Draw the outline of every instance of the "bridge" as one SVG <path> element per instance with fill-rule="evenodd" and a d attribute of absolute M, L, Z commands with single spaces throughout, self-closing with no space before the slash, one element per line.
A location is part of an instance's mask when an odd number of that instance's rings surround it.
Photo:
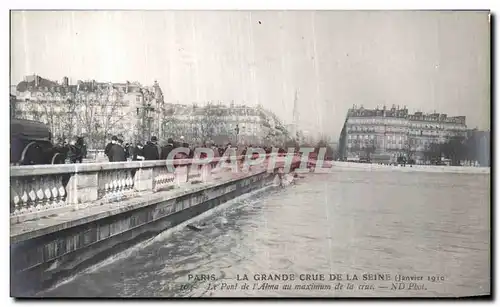
<path fill-rule="evenodd" d="M 233 198 L 261 187 L 274 180 L 283 167 L 294 170 L 300 166 L 300 157 L 292 155 L 280 157 L 273 153 L 264 157 L 260 163 L 254 165 L 244 156 L 233 157 L 233 164 L 214 157 L 209 163 L 202 163 L 191 160 L 172 160 L 172 168 L 167 167 L 166 161 L 146 161 L 91 163 L 58 165 L 16 166 L 10 168 L 11 185 L 10 200 L 11 297 L 28 297 L 104 259 L 109 256 L 217 206 Z"/>

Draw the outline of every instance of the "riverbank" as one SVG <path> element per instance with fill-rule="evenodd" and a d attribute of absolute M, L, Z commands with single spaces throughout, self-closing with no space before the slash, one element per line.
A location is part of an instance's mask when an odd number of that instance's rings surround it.
<path fill-rule="evenodd" d="M 445 173 L 481 174 L 490 174 L 490 167 L 475 167 L 453 166 L 445 166 L 423 165 L 406 165 L 405 167 L 401 166 L 360 163 L 333 161 L 327 161 L 328 165 L 331 165 L 331 168 L 327 169 L 326 172 L 341 170 L 368 171 L 390 171 L 413 172 Z"/>

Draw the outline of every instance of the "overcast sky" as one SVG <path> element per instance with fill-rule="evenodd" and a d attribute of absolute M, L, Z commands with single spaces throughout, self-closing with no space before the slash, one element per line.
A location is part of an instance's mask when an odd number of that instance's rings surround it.
<path fill-rule="evenodd" d="M 13 12 L 11 17 L 11 82 L 16 85 L 26 75 L 35 73 L 49 79 L 60 80 L 67 75 L 74 84 L 77 79 L 115 82 L 136 81 L 149 85 L 158 80 L 167 101 L 202 104 L 208 100 L 262 105 L 273 111 L 288 124 L 292 121 L 294 95 L 297 90 L 300 128 L 338 137 L 348 108 L 355 104 L 370 108 L 378 106 L 406 105 L 410 111 L 436 112 L 467 116 L 468 127 L 490 128 L 490 38 L 488 12 L 292 11 L 185 11 L 73 12 L 59 11 L 55 12 Z"/>

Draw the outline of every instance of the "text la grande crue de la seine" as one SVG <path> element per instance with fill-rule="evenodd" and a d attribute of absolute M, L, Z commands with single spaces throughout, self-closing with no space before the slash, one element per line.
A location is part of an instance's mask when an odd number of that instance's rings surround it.
<path fill-rule="evenodd" d="M 401 275 L 399 274 L 393 275 L 386 273 L 379 273 L 347 274 L 335 273 L 325 274 L 317 273 L 313 274 L 309 273 L 297 274 L 293 273 L 283 274 L 260 274 L 236 274 L 235 279 L 239 281 L 293 281 L 297 280 L 302 281 L 355 281 L 359 280 L 366 281 L 419 281 L 423 280 L 423 276 L 411 275 Z"/>
<path fill-rule="evenodd" d="M 315 274 L 307 273 L 298 274 L 292 273 L 272 274 L 266 273 L 257 273 L 253 274 L 236 274 L 234 278 L 238 281 L 359 281 L 393 281 L 397 282 L 406 281 L 420 281 L 424 280 L 424 276 L 412 275 L 407 275 L 397 274 L 393 275 L 388 273 L 366 273 L 360 274 L 352 273 L 354 274 L 344 273 L 330 273 L 328 274 L 314 273 Z M 213 281 L 217 280 L 216 274 L 188 274 L 188 280 L 201 281 Z M 441 277 L 438 279 L 443 282 L 444 278 Z M 437 281 L 438 278 L 435 278 L 431 281 Z"/>

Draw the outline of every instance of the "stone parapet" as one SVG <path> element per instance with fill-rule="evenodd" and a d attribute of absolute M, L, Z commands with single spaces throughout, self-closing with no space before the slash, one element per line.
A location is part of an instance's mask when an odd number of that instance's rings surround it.
<path fill-rule="evenodd" d="M 10 214 L 11 224 L 47 217 L 69 209 L 75 210 L 91 206 L 96 206 L 137 197 L 144 193 L 163 191 L 216 180 L 224 173 L 234 171 L 219 163 L 221 158 L 215 158 L 209 163 L 187 159 L 172 160 L 168 161 L 137 161 L 54 165 L 14 166 L 10 168 L 11 187 L 10 192 Z M 244 156 L 236 157 L 238 167 L 242 169 Z M 272 154 L 265 157 L 264 168 L 270 157 Z"/>

